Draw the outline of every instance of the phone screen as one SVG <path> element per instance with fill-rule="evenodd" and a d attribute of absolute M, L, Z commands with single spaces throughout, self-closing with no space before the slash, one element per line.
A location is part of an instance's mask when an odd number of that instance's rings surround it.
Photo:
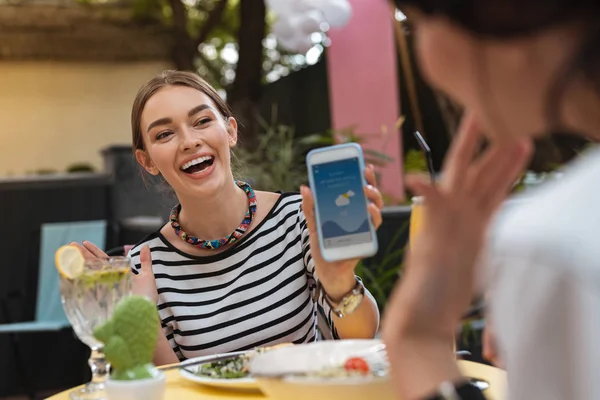
<path fill-rule="evenodd" d="M 312 170 L 322 235 L 324 240 L 323 247 L 328 248 L 338 247 L 370 242 L 372 240 L 369 222 L 369 216 L 365 206 L 366 202 L 361 176 L 359 159 L 355 157 L 341 160 L 313 165 Z"/>

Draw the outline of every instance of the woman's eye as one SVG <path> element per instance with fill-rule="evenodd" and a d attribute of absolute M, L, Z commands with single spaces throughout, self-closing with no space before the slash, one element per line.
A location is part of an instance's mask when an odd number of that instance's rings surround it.
<path fill-rule="evenodd" d="M 165 132 L 160 132 L 160 133 L 156 135 L 156 140 L 160 140 L 164 139 L 173 133 L 169 131 L 163 131 Z"/>
<path fill-rule="evenodd" d="M 201 118 L 193 125 L 196 126 L 201 126 L 209 122 L 210 122 L 210 118 Z"/>

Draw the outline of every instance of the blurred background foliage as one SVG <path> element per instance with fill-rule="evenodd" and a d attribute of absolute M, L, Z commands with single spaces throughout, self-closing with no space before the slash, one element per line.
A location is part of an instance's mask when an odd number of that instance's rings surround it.
<path fill-rule="evenodd" d="M 258 103 L 261 96 L 263 84 L 273 82 L 290 73 L 318 62 L 327 44 L 326 35 L 314 34 L 312 38 L 314 45 L 306 54 L 292 54 L 281 49 L 269 30 L 274 18 L 268 11 L 263 0 L 76 0 L 82 4 L 91 7 L 112 3 L 131 10 L 131 23 L 140 25 L 159 24 L 169 31 L 172 40 L 171 57 L 176 69 L 195 71 L 209 81 L 231 105 L 235 114 L 242 124 L 244 133 L 244 146 L 254 149 L 259 145 L 261 125 L 258 119 Z"/>

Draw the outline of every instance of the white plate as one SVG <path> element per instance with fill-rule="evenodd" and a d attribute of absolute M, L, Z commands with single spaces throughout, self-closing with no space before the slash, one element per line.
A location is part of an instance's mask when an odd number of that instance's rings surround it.
<path fill-rule="evenodd" d="M 180 373 L 184 378 L 194 382 L 209 386 L 234 390 L 255 391 L 259 391 L 260 389 L 256 380 L 256 379 L 249 377 L 244 378 L 222 379 L 212 378 L 199 375 L 189 371 L 196 371 L 204 364 L 201 364 L 183 369 L 179 369 Z M 208 359 L 213 357 L 211 356 L 194 358 L 193 360 L 200 361 L 203 359 Z M 188 360 L 192 362 L 192 359 Z"/>
<path fill-rule="evenodd" d="M 268 398 L 292 400 L 322 399 L 335 400 L 363 400 L 367 399 L 384 400 L 395 400 L 389 376 L 380 377 L 360 376 L 333 378 L 326 378 L 303 376 L 291 376 L 280 379 L 267 378 L 268 375 L 301 372 L 317 372 L 331 366 L 342 365 L 350 357 L 362 354 L 366 351 L 381 345 L 380 340 L 350 340 L 329 340 L 298 345 L 291 347 L 282 348 L 260 354 L 253 358 L 249 366 L 251 372 L 255 373 L 262 391 Z M 379 352 L 369 356 L 374 360 L 385 359 L 385 352 Z"/>

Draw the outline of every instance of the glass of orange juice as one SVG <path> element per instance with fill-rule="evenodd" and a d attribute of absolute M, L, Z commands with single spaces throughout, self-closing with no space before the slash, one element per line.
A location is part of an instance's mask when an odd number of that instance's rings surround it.
<path fill-rule="evenodd" d="M 409 233 L 409 245 L 420 231 L 422 227 L 423 221 L 423 198 L 419 196 L 420 197 L 414 197 L 410 200 L 412 200 L 410 220 Z"/>

